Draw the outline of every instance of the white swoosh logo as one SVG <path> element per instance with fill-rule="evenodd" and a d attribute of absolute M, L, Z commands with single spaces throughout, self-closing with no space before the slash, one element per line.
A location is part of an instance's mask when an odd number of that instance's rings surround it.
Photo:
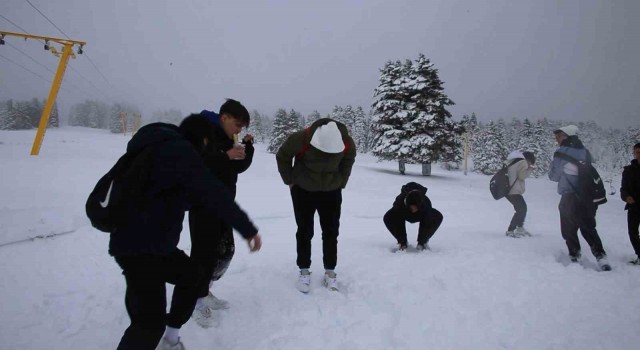
<path fill-rule="evenodd" d="M 100 204 L 103 208 L 106 208 L 108 205 L 110 200 L 110 196 L 114 181 L 112 180 L 104 201 L 101 201 Z"/>
<path fill-rule="evenodd" d="M 594 183 L 597 184 L 601 182 L 601 178 L 596 179 L 598 180 L 594 180 Z"/>

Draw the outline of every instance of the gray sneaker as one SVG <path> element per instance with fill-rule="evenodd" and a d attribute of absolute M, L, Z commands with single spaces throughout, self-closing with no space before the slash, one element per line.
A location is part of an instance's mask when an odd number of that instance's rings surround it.
<path fill-rule="evenodd" d="M 301 271 L 296 284 L 296 288 L 301 292 L 303 293 L 307 293 L 310 291 L 310 287 L 311 279 L 310 277 L 311 273 L 307 271 L 305 272 Z"/>
<path fill-rule="evenodd" d="M 516 227 L 516 228 L 513 232 L 521 237 L 526 236 L 531 236 L 531 234 L 523 227 Z"/>
<path fill-rule="evenodd" d="M 216 327 L 219 325 L 219 320 L 215 316 L 214 312 L 209 306 L 204 306 L 200 308 L 196 308 L 193 312 L 191 316 L 197 324 L 203 328 L 207 328 Z"/>
<path fill-rule="evenodd" d="M 183 344 L 180 340 L 176 344 L 172 345 L 163 337 L 160 342 L 156 348 L 156 350 L 185 350 L 185 348 Z"/>
<path fill-rule="evenodd" d="M 204 300 L 204 304 L 213 310 L 229 309 L 230 307 L 229 302 L 225 300 L 221 299 L 220 299 L 215 296 L 210 292 L 207 295 Z"/>
<path fill-rule="evenodd" d="M 330 271 L 325 273 L 323 280 L 323 285 L 328 289 L 332 291 L 338 291 L 338 289 L 337 276 L 335 272 Z"/>

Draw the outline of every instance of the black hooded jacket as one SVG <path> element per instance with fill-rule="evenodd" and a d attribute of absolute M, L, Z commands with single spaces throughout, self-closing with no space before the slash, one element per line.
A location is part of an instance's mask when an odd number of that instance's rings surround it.
<path fill-rule="evenodd" d="M 175 125 L 160 123 L 154 123 L 141 128 L 127 145 L 127 152 L 139 153 L 125 175 L 131 189 L 125 204 L 126 214 L 124 222 L 117 231 L 111 234 L 109 248 L 110 254 L 116 256 L 147 255 L 167 255 L 176 251 L 180 236 L 185 211 L 195 207 L 202 208 L 221 218 L 238 231 L 245 238 L 253 237 L 258 231 L 246 215 L 233 200 L 231 194 L 219 180 L 212 176 L 194 146 L 183 136 Z"/>
<path fill-rule="evenodd" d="M 402 193 L 397 196 L 393 204 L 393 208 L 401 213 L 405 220 L 412 223 L 418 222 L 427 215 L 432 206 L 430 199 L 426 195 L 422 195 L 422 202 L 418 209 L 417 213 L 412 213 L 408 205 L 406 205 L 405 200 L 408 193 Z"/>
<path fill-rule="evenodd" d="M 628 196 L 631 196 L 636 202 L 635 206 L 637 210 L 639 208 L 640 194 L 640 166 L 637 159 L 633 159 L 630 165 L 624 167 L 622 178 L 620 193 L 622 200 L 625 201 Z M 631 207 L 629 204 L 625 204 L 625 209 L 629 209 Z"/>

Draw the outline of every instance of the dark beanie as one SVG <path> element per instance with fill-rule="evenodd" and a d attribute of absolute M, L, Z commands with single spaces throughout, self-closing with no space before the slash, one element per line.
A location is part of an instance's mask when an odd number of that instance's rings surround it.
<path fill-rule="evenodd" d="M 526 152 L 523 152 L 523 155 L 526 160 L 532 164 L 535 164 L 535 156 L 532 152 L 528 151 L 524 151 Z"/>
<path fill-rule="evenodd" d="M 417 190 L 412 190 L 406 195 L 405 199 L 405 203 L 407 206 L 414 205 L 418 206 L 418 207 L 422 204 L 423 200 L 423 195 L 421 191 Z"/>

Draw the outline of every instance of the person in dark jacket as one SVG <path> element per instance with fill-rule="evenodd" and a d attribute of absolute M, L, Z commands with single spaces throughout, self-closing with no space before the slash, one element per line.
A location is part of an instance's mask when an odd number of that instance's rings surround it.
<path fill-rule="evenodd" d="M 205 145 L 207 135 L 201 133 L 202 125 L 208 125 L 207 120 L 187 117 L 179 127 L 163 123 L 150 124 L 140 129 L 128 143 L 127 152 L 137 153 L 125 176 L 135 190 L 130 192 L 124 204 L 126 216 L 116 230 L 110 234 L 109 251 L 123 271 L 126 283 L 125 303 L 131 322 L 121 339 L 118 349 L 179 349 L 184 349 L 178 333 L 181 326 L 189 320 L 197 300 L 196 290 L 197 284 L 202 278 L 201 269 L 178 247 L 185 211 L 194 208 L 200 208 L 215 216 L 222 217 L 247 240 L 251 251 L 258 251 L 261 246 L 261 238 L 256 228 L 234 201 L 228 189 L 211 175 L 198 152 Z M 166 294 L 165 283 L 175 284 L 171 301 L 170 313 L 166 314 Z"/>
<path fill-rule="evenodd" d="M 310 290 L 311 244 L 314 233 L 314 214 L 318 212 L 322 231 L 324 276 L 323 283 L 329 290 L 339 290 L 334 269 L 337 263 L 337 239 L 339 231 L 342 197 L 342 190 L 347 184 L 356 156 L 355 145 L 345 125 L 329 118 L 323 118 L 316 121 L 308 128 L 296 132 L 289 136 L 279 149 L 276 156 L 279 172 L 284 183 L 290 188 L 297 228 L 296 236 L 297 244 L 297 262 L 300 272 L 296 286 L 301 292 L 306 293 Z"/>
<path fill-rule="evenodd" d="M 198 287 L 198 299 L 193 315 L 196 322 L 201 326 L 207 328 L 215 324 L 213 310 L 229 308 L 228 302 L 218 298 L 210 292 L 211 285 L 223 276 L 231 262 L 235 249 L 234 239 L 232 227 L 221 218 L 217 216 L 213 216 L 206 210 L 193 209 L 189 213 L 189 222 L 192 247 L 190 257 L 200 265 L 208 279 L 203 280 Z M 207 144 L 202 151 L 202 155 L 208 168 L 214 176 L 224 183 L 235 199 L 238 174 L 247 170 L 252 162 L 254 151 L 252 135 L 248 134 L 243 137 L 242 144 L 235 143 L 234 138 L 240 133 L 242 129 L 249 126 L 250 116 L 246 108 L 239 102 L 229 98 L 220 108 L 219 114 L 205 110 L 199 113 L 211 123 L 211 133 Z"/>
<path fill-rule="evenodd" d="M 632 246 L 636 254 L 636 258 L 628 262 L 635 265 L 640 265 L 640 237 L 639 233 L 640 219 L 640 204 L 637 202 L 640 201 L 640 143 L 636 143 L 633 148 L 633 154 L 634 158 L 629 165 L 624 167 L 620 192 L 622 200 L 626 203 L 625 210 L 627 210 L 628 232 Z"/>
<path fill-rule="evenodd" d="M 411 182 L 406 184 L 402 187 L 401 192 L 396 198 L 391 209 L 387 211 L 383 218 L 386 227 L 396 240 L 398 245 L 398 251 L 406 251 L 408 246 L 407 239 L 406 222 L 414 223 L 418 222 L 419 224 L 416 249 L 421 252 L 429 248 L 428 243 L 442 223 L 443 215 L 437 210 L 433 208 L 430 199 L 426 196 L 427 188 L 415 182 Z"/>
<path fill-rule="evenodd" d="M 576 165 L 554 154 L 549 175 L 550 180 L 558 183 L 557 191 L 562 196 L 559 205 L 561 232 L 566 243 L 571 261 L 576 263 L 581 257 L 581 250 L 578 235 L 578 229 L 589 245 L 593 254 L 602 270 L 607 271 L 611 269 L 599 235 L 596 229 L 596 219 L 597 205 L 580 200 L 577 193 L 579 172 Z M 574 125 L 568 125 L 554 131 L 554 135 L 559 147 L 556 153 L 562 153 L 572 157 L 581 162 L 592 163 L 591 154 L 584 146 L 577 135 L 579 129 Z"/>

